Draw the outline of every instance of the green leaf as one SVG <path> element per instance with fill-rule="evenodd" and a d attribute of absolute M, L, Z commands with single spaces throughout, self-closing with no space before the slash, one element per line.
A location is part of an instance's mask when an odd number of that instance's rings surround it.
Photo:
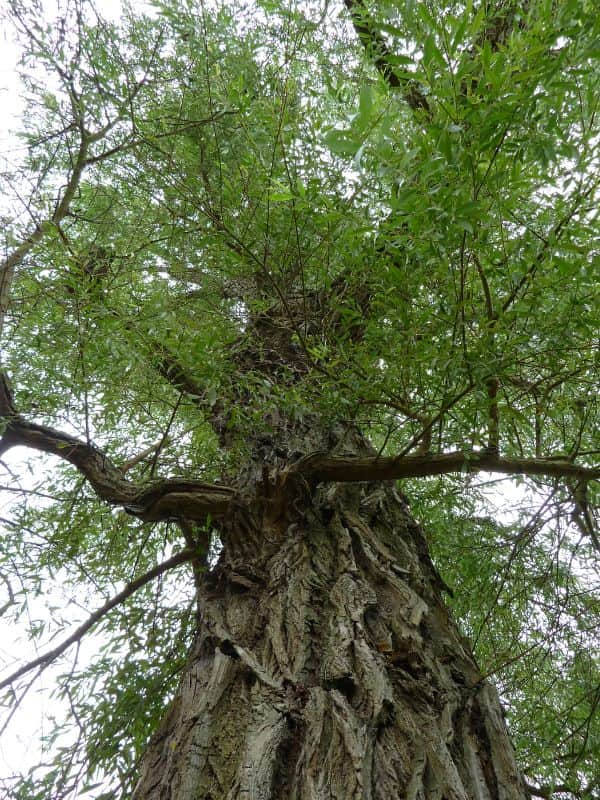
<path fill-rule="evenodd" d="M 332 129 L 325 134 L 324 139 L 325 143 L 333 154 L 345 156 L 354 156 L 360 146 L 360 142 L 357 142 L 351 131 L 347 130 Z"/>
<path fill-rule="evenodd" d="M 230 601 L 268 616 L 279 600 L 250 578 L 273 556 L 303 546 L 297 579 L 285 587 L 319 640 L 318 608 L 302 608 L 336 584 L 334 552 L 346 501 L 372 525 L 374 552 L 393 545 L 375 481 L 337 491 L 309 480 L 282 515 L 265 494 L 260 465 L 285 476 L 299 457 L 314 450 L 411 457 L 425 426 L 431 426 L 431 450 L 438 454 L 485 449 L 493 423 L 492 387 L 498 386 L 500 449 L 504 460 L 567 455 L 571 467 L 597 465 L 598 198 L 598 13 L 592 0 L 531 0 L 527 3 L 371 3 L 362 21 L 339 2 L 324 22 L 319 4 L 213 2 L 201 15 L 197 1 L 158 0 L 152 13 L 131 2 L 122 22 L 101 21 L 102 3 L 45 3 L 43 20 L 36 2 L 6 2 L 6 22 L 19 36 L 26 108 L 18 139 L 7 139 L 2 170 L 2 258 L 8 259 L 2 302 L 2 366 L 13 387 L 16 418 L 4 396 L 3 509 L 0 515 L 0 606 L 15 593 L 4 618 L 23 635 L 43 636 L 50 647 L 80 621 L 81 597 L 90 610 L 186 544 L 204 549 L 213 535 L 209 519 L 202 519 L 197 484 L 226 483 L 237 490 L 233 514 L 214 523 L 224 530 L 219 567 L 206 583 L 226 619 Z M 600 761 L 598 600 L 593 590 L 594 542 L 577 524 L 572 482 L 556 478 L 476 474 L 473 458 L 465 474 L 427 475 L 403 483 L 443 579 L 455 588 L 451 611 L 472 640 L 482 674 L 498 675 L 519 760 L 544 787 L 571 785 L 573 797 L 590 796 Z M 88 796 L 128 797 L 146 743 L 160 725 L 198 634 L 197 581 L 189 567 L 142 588 L 102 620 L 98 638 L 69 653 L 60 678 L 66 720 L 44 720 L 44 762 L 15 786 L 6 778 L 1 788 L 16 800 Z M 261 510 L 276 540 L 238 536 Z M 415 82 L 431 93 L 429 114 L 414 108 L 407 91 Z M 244 573 L 230 592 L 223 582 L 231 565 Z M 127 498 L 159 499 L 146 514 Z M 29 676 L 9 696 L 16 713 Z M 587 501 L 590 510 L 600 497 L 591 481 Z M 169 496 L 182 500 L 158 521 Z M 327 496 L 340 513 L 329 521 Z"/>
<path fill-rule="evenodd" d="M 413 58 L 409 56 L 395 53 L 387 55 L 387 60 L 390 64 L 394 66 L 398 65 L 412 65 L 415 63 Z"/>
<path fill-rule="evenodd" d="M 465 40 L 465 34 L 470 22 L 470 18 L 472 11 L 472 0 L 469 0 L 464 10 L 458 20 L 453 34 L 450 49 L 451 54 L 454 54 L 460 45 L 462 45 Z"/>
<path fill-rule="evenodd" d="M 292 200 L 294 196 L 291 190 L 287 187 L 283 185 L 277 185 L 272 187 L 269 193 L 269 197 L 272 202 L 284 202 Z"/>
<path fill-rule="evenodd" d="M 474 234 L 475 230 L 473 223 L 468 220 L 464 219 L 457 219 L 456 222 L 457 226 L 463 230 L 471 234 Z"/>
<path fill-rule="evenodd" d="M 425 41 L 423 51 L 423 59 L 426 66 L 430 68 L 433 66 L 433 62 L 435 62 L 444 69 L 446 66 L 446 62 L 444 57 L 438 47 L 433 34 L 430 34 Z"/>

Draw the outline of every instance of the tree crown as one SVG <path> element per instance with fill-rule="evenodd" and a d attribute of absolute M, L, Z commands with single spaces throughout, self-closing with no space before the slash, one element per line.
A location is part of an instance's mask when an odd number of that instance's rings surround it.
<path fill-rule="evenodd" d="M 61 762 L 38 785 L 32 776 L 22 784 L 21 797 L 42 796 L 54 780 L 66 797 L 79 783 L 78 764 L 89 764 L 88 782 L 110 764 L 123 783 L 181 668 L 194 623 L 190 593 L 175 603 L 149 579 L 180 585 L 166 568 L 202 559 L 249 472 L 273 481 L 357 481 L 401 479 L 426 525 L 444 575 L 457 588 L 455 605 L 486 669 L 502 686 L 527 768 L 546 794 L 557 784 L 575 797 L 597 796 L 599 674 L 591 570 L 600 548 L 592 511 L 598 497 L 598 340 L 597 265 L 598 21 L 592 2 L 374 4 L 364 2 L 289 4 L 264 0 L 246 5 L 155 2 L 149 14 L 126 11 L 120 23 L 107 22 L 85 1 L 46 23 L 34 4 L 12 2 L 9 15 L 23 45 L 22 72 L 28 107 L 12 167 L 2 175 L 10 205 L 3 227 L 5 257 L 0 272 L 2 454 L 21 446 L 35 452 L 35 472 L 11 502 L 2 547 L 7 616 L 24 616 L 30 598 L 58 574 L 67 585 L 93 587 L 101 596 L 127 584 L 116 613 L 91 618 L 108 636 L 104 654 L 83 671 L 72 666 L 58 683 L 88 728 L 87 746 L 78 741 L 68 770 Z M 486 516 L 481 472 L 511 476 L 522 500 L 511 521 Z M 20 698 L 15 680 L 28 680 L 62 652 L 43 657 L 6 680 L 12 704 Z M 359 428 L 376 449 L 359 455 L 348 445 L 348 431 Z M 12 499 L 20 484 L 8 460 L 6 487 Z M 87 698 L 90 685 L 102 686 L 105 700 L 93 706 Z M 302 431 L 303 441 L 280 436 L 285 428 Z"/>

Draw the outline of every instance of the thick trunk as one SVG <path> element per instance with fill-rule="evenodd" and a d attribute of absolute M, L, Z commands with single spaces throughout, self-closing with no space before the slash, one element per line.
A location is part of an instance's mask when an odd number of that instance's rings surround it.
<path fill-rule="evenodd" d="M 527 797 L 506 731 L 497 694 L 481 677 L 468 648 L 453 623 L 440 596 L 441 582 L 431 563 L 422 534 L 395 488 L 363 484 L 350 487 L 326 486 L 317 489 L 298 485 L 293 492 L 264 487 L 260 497 L 240 505 L 223 528 L 224 549 L 219 563 L 200 583 L 201 618 L 197 638 L 176 698 L 148 746 L 134 800 L 338 800 L 443 799 L 515 800 Z"/>

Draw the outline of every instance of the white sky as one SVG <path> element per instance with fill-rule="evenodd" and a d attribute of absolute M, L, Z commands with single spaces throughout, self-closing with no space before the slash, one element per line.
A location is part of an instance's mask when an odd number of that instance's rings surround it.
<path fill-rule="evenodd" d="M 13 32 L 8 25 L 5 19 L 0 14 L 0 169 L 5 157 L 15 148 L 15 141 L 9 132 L 17 128 L 19 118 L 23 105 L 19 97 L 19 88 L 16 70 L 20 50 L 14 40 Z M 2 202 L 0 197 L 0 208 Z"/>
<path fill-rule="evenodd" d="M 49 715 L 55 714 L 59 720 L 66 715 L 66 707 L 51 698 L 49 692 L 54 686 L 53 673 L 65 671 L 64 663 L 57 670 L 47 669 L 28 694 L 0 741 L 0 779 L 22 772 L 41 761 L 41 737 L 48 733 L 52 726 Z M 20 145 L 14 134 L 19 128 L 20 118 L 24 110 L 24 104 L 20 96 L 21 89 L 17 73 L 20 49 L 15 39 L 14 30 L 0 4 L 0 170 L 4 169 Z M 0 619 L 0 672 L 8 672 L 47 649 L 48 645 L 37 648 L 23 638 L 23 631 L 17 630 Z M 34 616 L 42 619 L 45 614 L 45 604 L 51 600 L 64 609 L 66 618 L 72 615 L 74 625 L 85 617 L 81 608 L 68 607 L 68 599 L 60 590 L 59 576 L 51 595 L 45 593 L 38 601 L 32 600 L 30 608 Z M 121 6 L 120 0 L 100 0 L 96 5 L 99 12 L 106 18 L 119 18 Z M 79 666 L 87 662 L 99 645 L 90 639 L 79 653 Z M 19 454 L 15 451 L 2 459 L 10 466 L 14 466 L 17 473 L 24 474 L 19 467 Z M 0 493 L 0 516 L 6 516 L 10 499 L 9 493 Z M 43 0 L 49 18 L 54 16 L 56 4 L 50 0 Z M 5 586 L 0 583 L 0 606 L 7 600 Z M 0 483 L 8 483 L 11 477 L 1 468 Z M 90 611 L 102 604 L 103 599 L 99 597 L 95 603 L 93 599 Z M 3 212 L 4 198 L 0 197 L 0 218 Z M 64 630 L 59 636 L 59 642 L 69 633 Z M 0 727 L 4 720 L 4 712 L 0 718 Z M 74 656 L 74 650 L 66 655 Z"/>
<path fill-rule="evenodd" d="M 14 40 L 13 31 L 4 18 L 0 15 L 0 169 L 3 169 L 16 143 L 10 133 L 18 127 L 19 116 L 23 107 L 19 97 L 19 87 L 16 69 L 20 51 Z M 43 703 L 42 698 L 37 698 L 33 703 L 29 700 L 27 707 L 16 722 L 0 739 L 0 777 L 6 777 L 21 766 L 23 753 L 34 750 L 37 756 L 38 751 L 29 731 L 39 725 Z M 18 632 L 10 628 L 0 620 L 0 667 L 10 664 L 16 656 L 25 651 L 16 641 Z M 8 499 L 4 492 L 0 497 L 0 515 L 6 514 L 2 500 Z M 5 586 L 0 586 L 0 604 L 5 602 Z M 3 469 L 2 478 L 6 477 Z M 0 197 L 0 214 L 2 202 Z"/>

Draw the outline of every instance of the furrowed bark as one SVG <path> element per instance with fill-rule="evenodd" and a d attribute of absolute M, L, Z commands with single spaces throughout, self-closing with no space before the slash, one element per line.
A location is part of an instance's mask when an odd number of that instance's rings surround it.
<path fill-rule="evenodd" d="M 201 624 L 180 688 L 142 762 L 134 800 L 242 800 L 298 800 L 340 798 L 345 800 L 434 799 L 521 800 L 527 797 L 494 688 L 482 679 L 468 647 L 450 617 L 440 595 L 441 582 L 429 558 L 424 537 L 399 494 L 390 486 L 323 487 L 315 490 L 298 481 L 295 495 L 288 494 L 283 503 L 259 493 L 249 505 L 239 506 L 222 528 L 224 551 L 217 566 L 202 579 L 199 589 Z"/>

